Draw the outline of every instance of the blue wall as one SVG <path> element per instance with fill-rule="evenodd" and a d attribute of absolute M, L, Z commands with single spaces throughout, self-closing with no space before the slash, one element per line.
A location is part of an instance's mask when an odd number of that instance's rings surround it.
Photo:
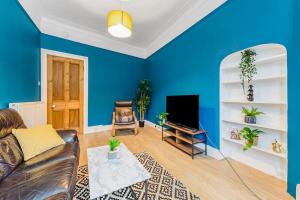
<path fill-rule="evenodd" d="M 16 0 L 3 0 L 1 4 L 3 8 L 0 14 L 2 28 L 0 32 L 0 72 L 1 76 L 0 85 L 0 107 L 7 107 L 8 102 L 21 101 L 30 101 L 39 100 L 40 94 L 38 83 L 40 75 L 40 47 L 63 52 L 85 56 L 89 57 L 89 125 L 110 124 L 113 102 L 118 99 L 129 99 L 133 97 L 138 80 L 147 77 L 152 80 L 153 90 L 153 100 L 147 118 L 156 123 L 155 115 L 165 109 L 165 96 L 177 94 L 201 94 L 201 122 L 208 131 L 213 141 L 219 146 L 219 68 L 222 59 L 233 52 L 249 47 L 264 43 L 280 43 L 288 48 L 288 97 L 289 109 L 288 118 L 289 138 L 288 189 L 291 194 L 295 196 L 295 185 L 300 182 L 299 160 L 300 150 L 299 146 L 300 138 L 297 125 L 300 118 L 300 108 L 297 103 L 299 96 L 298 78 L 300 62 L 297 49 L 300 49 L 300 29 L 298 25 L 300 17 L 300 2 L 295 0 L 255 0 L 249 1 L 231 0 L 217 10 L 185 32 L 150 57 L 147 61 L 113 52 L 42 34 L 38 30 L 31 21 Z"/>
<path fill-rule="evenodd" d="M 32 101 L 39 100 L 40 96 L 38 82 L 40 79 L 40 33 L 30 19 L 16 0 L 3 0 L 1 3 L 1 8 L 0 17 L 1 21 L 0 42 L 0 72 L 1 76 L 0 81 L 0 108 L 6 108 L 10 102 Z"/>
<path fill-rule="evenodd" d="M 300 19 L 300 1 L 295 0 L 293 5 L 294 11 L 293 24 L 293 28 L 291 36 L 288 56 L 288 189 L 295 197 L 295 185 L 300 183 L 300 162 L 299 158 L 300 152 L 300 145 L 299 122 L 300 118 L 299 95 L 299 87 L 300 61 L 299 57 L 300 41 L 300 25 L 299 27 Z"/>
<path fill-rule="evenodd" d="M 42 34 L 41 39 L 41 47 L 47 49 L 63 52 L 84 56 L 88 57 L 89 61 L 88 90 L 88 126 L 111 124 L 111 118 L 115 99 L 116 100 L 120 100 L 133 99 L 137 85 L 139 80 L 145 78 L 147 73 L 145 60 L 94 47 L 70 41 L 47 35 Z"/>
<path fill-rule="evenodd" d="M 151 107 L 148 114 L 148 119 L 155 123 L 157 114 L 165 110 L 165 95 L 188 94 L 200 94 L 200 117 L 202 125 L 209 131 L 210 138 L 219 148 L 219 71 L 221 61 L 228 55 L 239 50 L 256 45 L 267 43 L 278 43 L 287 47 L 288 52 L 299 48 L 290 48 L 290 38 L 292 29 L 293 13 L 293 0 L 281 1 L 283 0 L 254 0 L 248 1 L 234 0 L 230 0 L 203 20 L 199 22 L 147 59 L 148 69 L 148 76 L 152 80 L 153 90 L 153 98 Z M 295 144 L 300 142 L 296 127 L 298 122 L 300 111 L 296 104 L 299 91 L 296 80 L 297 73 L 293 77 L 289 77 L 289 111 L 295 107 L 295 111 L 289 113 L 289 141 L 296 139 L 299 140 L 289 143 L 289 155 L 289 192 L 295 195 L 295 182 L 300 182 L 299 169 L 299 147 Z M 291 66 L 291 62 L 289 62 L 289 75 L 294 72 L 290 70 L 297 68 L 295 72 L 299 72 L 299 64 Z"/>

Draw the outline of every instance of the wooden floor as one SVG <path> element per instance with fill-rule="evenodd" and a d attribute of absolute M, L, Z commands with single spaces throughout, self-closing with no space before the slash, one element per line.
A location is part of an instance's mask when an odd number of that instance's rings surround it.
<path fill-rule="evenodd" d="M 191 191 L 199 196 L 203 200 L 255 200 L 256 198 L 251 195 L 240 182 L 228 165 L 224 160 L 220 161 L 208 157 L 196 156 L 193 161 L 189 156 L 166 143 L 161 141 L 161 136 L 158 130 L 151 127 L 146 127 L 141 129 L 137 136 L 129 135 L 127 131 L 117 133 L 119 139 L 134 153 L 146 151 L 152 155 L 156 160 L 178 179 L 182 181 Z M 243 178 L 248 185 L 264 200 L 283 200 L 292 199 L 286 191 L 286 183 L 240 163 L 232 160 L 233 165 Z M 105 132 L 83 135 L 79 135 L 79 137 L 81 148 L 80 165 L 84 165 L 87 164 L 86 148 L 100 146 L 107 144 L 108 140 L 111 136 L 109 131 Z"/>

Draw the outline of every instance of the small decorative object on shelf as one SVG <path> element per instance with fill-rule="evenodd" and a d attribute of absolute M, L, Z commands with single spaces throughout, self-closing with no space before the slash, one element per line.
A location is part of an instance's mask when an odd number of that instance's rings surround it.
<path fill-rule="evenodd" d="M 144 117 L 146 112 L 149 107 L 151 100 L 151 90 L 150 81 L 146 79 L 139 81 L 139 83 L 138 88 L 136 93 L 135 102 L 137 110 L 139 113 L 139 127 L 144 127 Z"/>
<path fill-rule="evenodd" d="M 113 138 L 115 139 L 110 139 L 109 142 L 109 147 L 110 149 L 108 153 L 108 159 L 114 159 L 118 158 L 118 154 L 119 150 L 118 147 L 120 146 L 120 142 L 119 139 Z"/>
<path fill-rule="evenodd" d="M 231 131 L 231 135 L 230 138 L 236 140 L 241 140 L 239 130 L 236 128 Z"/>
<path fill-rule="evenodd" d="M 251 107 L 251 109 L 248 109 L 244 107 L 242 107 L 242 112 L 245 116 L 244 117 L 244 122 L 247 123 L 252 124 L 256 124 L 256 116 L 260 115 L 265 114 L 265 113 L 258 111 L 258 108 Z"/>
<path fill-rule="evenodd" d="M 252 131 L 252 129 L 248 127 L 244 127 L 240 132 L 240 136 L 244 139 L 245 139 L 245 144 L 243 148 L 244 152 L 245 151 L 249 149 L 253 146 L 257 146 L 258 142 L 259 135 L 264 132 L 258 129 L 253 129 Z"/>
<path fill-rule="evenodd" d="M 249 85 L 248 93 L 247 98 L 247 100 L 252 102 L 253 100 L 254 102 L 254 94 L 253 85 Z"/>
<path fill-rule="evenodd" d="M 284 151 L 283 145 L 275 139 L 275 140 L 272 144 L 272 148 L 273 152 L 279 153 L 283 153 Z"/>
<path fill-rule="evenodd" d="M 247 49 L 242 52 L 241 53 L 241 61 L 239 66 L 240 72 L 240 78 L 242 82 L 241 83 L 243 89 L 244 95 L 245 93 L 245 82 L 246 80 L 249 84 L 253 79 L 253 76 L 257 74 L 257 70 L 254 61 L 255 63 L 255 57 L 257 54 L 255 50 L 249 49 Z"/>

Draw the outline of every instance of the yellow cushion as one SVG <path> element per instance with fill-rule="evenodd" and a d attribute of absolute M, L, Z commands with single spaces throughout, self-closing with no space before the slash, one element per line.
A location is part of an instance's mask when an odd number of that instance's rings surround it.
<path fill-rule="evenodd" d="M 53 129 L 52 125 L 42 125 L 44 126 L 39 126 L 34 128 L 22 129 L 13 129 L 13 133 L 17 139 L 20 145 L 24 155 L 24 160 L 26 161 L 33 157 L 61 144 L 65 144 L 64 140 L 58 135 L 55 129 Z"/>

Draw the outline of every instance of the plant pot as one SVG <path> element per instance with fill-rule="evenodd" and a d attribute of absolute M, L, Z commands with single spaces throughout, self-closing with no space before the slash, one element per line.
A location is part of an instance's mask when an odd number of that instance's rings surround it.
<path fill-rule="evenodd" d="M 245 116 L 244 119 L 245 123 L 254 124 L 256 124 L 256 117 L 254 116 Z"/>
<path fill-rule="evenodd" d="M 144 121 L 139 121 L 139 127 L 144 127 Z"/>
<path fill-rule="evenodd" d="M 258 141 L 259 137 L 254 137 L 254 139 L 253 146 L 257 146 L 258 145 Z"/>
<path fill-rule="evenodd" d="M 113 151 L 109 151 L 108 154 L 108 158 L 109 160 L 113 159 L 117 159 L 119 156 L 118 157 L 119 153 L 119 149 L 117 149 Z"/>
<path fill-rule="evenodd" d="M 253 146 L 257 146 L 258 144 L 258 138 L 260 137 L 254 137 L 253 140 Z M 245 144 L 248 144 L 248 141 L 246 139 Z"/>

